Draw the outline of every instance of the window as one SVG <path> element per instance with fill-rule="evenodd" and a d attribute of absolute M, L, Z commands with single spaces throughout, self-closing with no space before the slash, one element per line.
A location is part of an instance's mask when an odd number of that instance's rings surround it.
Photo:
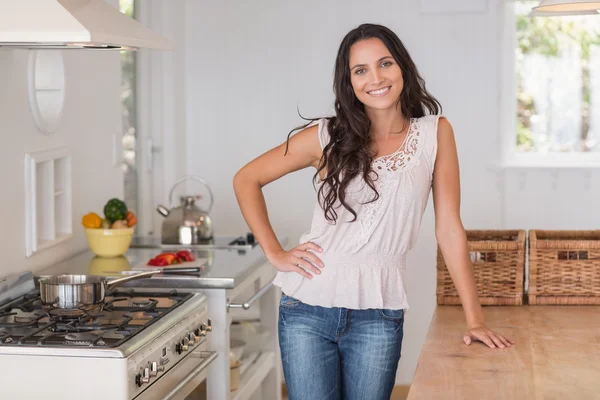
<path fill-rule="evenodd" d="M 540 1 L 515 1 L 509 4 L 507 12 L 509 19 L 507 26 L 512 26 L 514 30 L 509 40 L 511 49 L 504 48 L 511 53 L 506 65 L 513 75 L 505 81 L 504 87 L 514 87 L 516 96 L 506 96 L 512 103 L 505 114 L 514 116 L 513 122 L 508 123 L 504 131 L 512 132 L 507 146 L 509 159 L 527 161 L 523 164 L 543 160 L 542 165 L 557 166 L 562 164 L 572 166 L 584 166 L 591 161 L 600 166 L 600 16 L 592 15 L 549 17 L 529 17 L 532 7 L 538 5 Z"/>
<path fill-rule="evenodd" d="M 122 73 L 121 84 L 122 122 L 123 131 L 122 144 L 123 157 L 122 165 L 124 176 L 124 200 L 130 210 L 137 214 L 139 210 L 138 207 L 138 175 L 136 165 L 136 70 L 136 51 L 120 51 Z M 134 0 L 119 0 L 119 8 L 121 12 L 132 18 L 135 18 L 136 9 Z"/>
<path fill-rule="evenodd" d="M 551 17 L 529 17 L 528 14 L 538 2 L 515 2 L 517 46 L 515 52 L 515 64 L 517 88 L 517 138 L 516 143 L 518 151 L 565 152 L 579 152 L 600 151 L 598 144 L 600 108 L 600 102 L 597 98 L 600 94 L 600 26 L 600 20 L 597 16 Z"/>

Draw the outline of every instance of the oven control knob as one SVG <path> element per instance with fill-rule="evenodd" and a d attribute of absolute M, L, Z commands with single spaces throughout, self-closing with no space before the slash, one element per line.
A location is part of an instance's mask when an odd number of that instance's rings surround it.
<path fill-rule="evenodd" d="M 184 338 L 183 340 L 182 338 L 181 345 L 181 350 L 184 351 L 188 351 L 189 347 L 188 345 L 188 341 Z"/>
<path fill-rule="evenodd" d="M 183 350 L 182 349 L 182 344 L 178 342 L 175 346 L 175 350 L 178 355 L 180 355 L 181 354 Z"/>
<path fill-rule="evenodd" d="M 147 366 L 145 369 L 144 367 L 143 373 L 141 379 L 142 384 L 147 383 L 150 381 L 150 370 Z"/>
<path fill-rule="evenodd" d="M 212 326 L 211 319 L 208 319 L 207 323 L 206 330 L 210 332 L 211 330 L 212 332 Z"/>
<path fill-rule="evenodd" d="M 150 372 L 150 376 L 153 376 L 151 377 L 157 376 L 159 370 L 158 363 L 156 362 L 152 362 Z M 164 367 L 163 368 L 164 370 Z"/>
<path fill-rule="evenodd" d="M 192 332 L 190 332 L 188 336 L 189 342 L 187 343 L 191 346 L 193 346 L 198 341 L 195 334 Z"/>

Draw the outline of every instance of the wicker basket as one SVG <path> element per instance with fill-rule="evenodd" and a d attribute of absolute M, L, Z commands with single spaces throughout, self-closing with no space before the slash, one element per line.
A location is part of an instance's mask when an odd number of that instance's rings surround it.
<path fill-rule="evenodd" d="M 525 248 L 526 234 L 525 230 L 467 230 L 468 246 L 471 258 L 479 299 L 482 305 L 523 305 L 524 283 Z M 437 303 L 441 305 L 460 305 L 461 302 L 442 255 L 439 247 L 437 253 Z"/>
<path fill-rule="evenodd" d="M 600 305 L 600 231 L 560 231 L 530 230 L 529 235 L 530 246 L 529 281 L 528 295 L 530 304 L 590 305 Z"/>

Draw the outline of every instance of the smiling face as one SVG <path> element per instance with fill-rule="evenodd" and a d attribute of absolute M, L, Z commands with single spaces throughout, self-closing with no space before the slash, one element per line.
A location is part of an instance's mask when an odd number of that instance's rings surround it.
<path fill-rule="evenodd" d="M 351 82 L 356 97 L 368 108 L 379 110 L 385 110 L 396 106 L 404 85 L 401 69 L 383 42 L 377 38 L 369 38 L 355 43 L 350 47 L 349 63 Z"/>

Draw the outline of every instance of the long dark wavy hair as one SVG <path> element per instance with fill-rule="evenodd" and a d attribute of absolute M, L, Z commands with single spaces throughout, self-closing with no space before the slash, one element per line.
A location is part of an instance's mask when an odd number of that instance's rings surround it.
<path fill-rule="evenodd" d="M 425 89 L 425 82 L 402 42 L 395 33 L 385 26 L 373 24 L 362 24 L 348 33 L 341 42 L 336 59 L 333 88 L 335 96 L 335 116 L 327 118 L 330 140 L 323 150 L 323 154 L 313 179 L 313 185 L 322 170 L 326 168 L 326 176 L 318 192 L 318 198 L 327 220 L 335 223 L 337 219 L 336 204 L 338 200 L 354 217 L 351 222 L 356 221 L 358 215 L 346 201 L 346 189 L 352 180 L 360 174 L 369 187 L 374 191 L 374 197 L 367 203 L 375 201 L 380 198 L 373 181 L 371 166 L 373 159 L 371 152 L 372 140 L 370 133 L 371 122 L 366 114 L 364 106 L 355 95 L 351 82 L 349 61 L 350 47 L 357 42 L 372 38 L 378 38 L 383 42 L 401 69 L 404 85 L 398 101 L 403 116 L 409 118 L 418 118 L 428 114 L 440 114 L 442 110 L 441 104 Z M 288 135 L 288 146 L 290 135 L 294 132 L 305 128 L 320 118 L 307 118 L 300 116 L 309 122 L 292 130 Z"/>

